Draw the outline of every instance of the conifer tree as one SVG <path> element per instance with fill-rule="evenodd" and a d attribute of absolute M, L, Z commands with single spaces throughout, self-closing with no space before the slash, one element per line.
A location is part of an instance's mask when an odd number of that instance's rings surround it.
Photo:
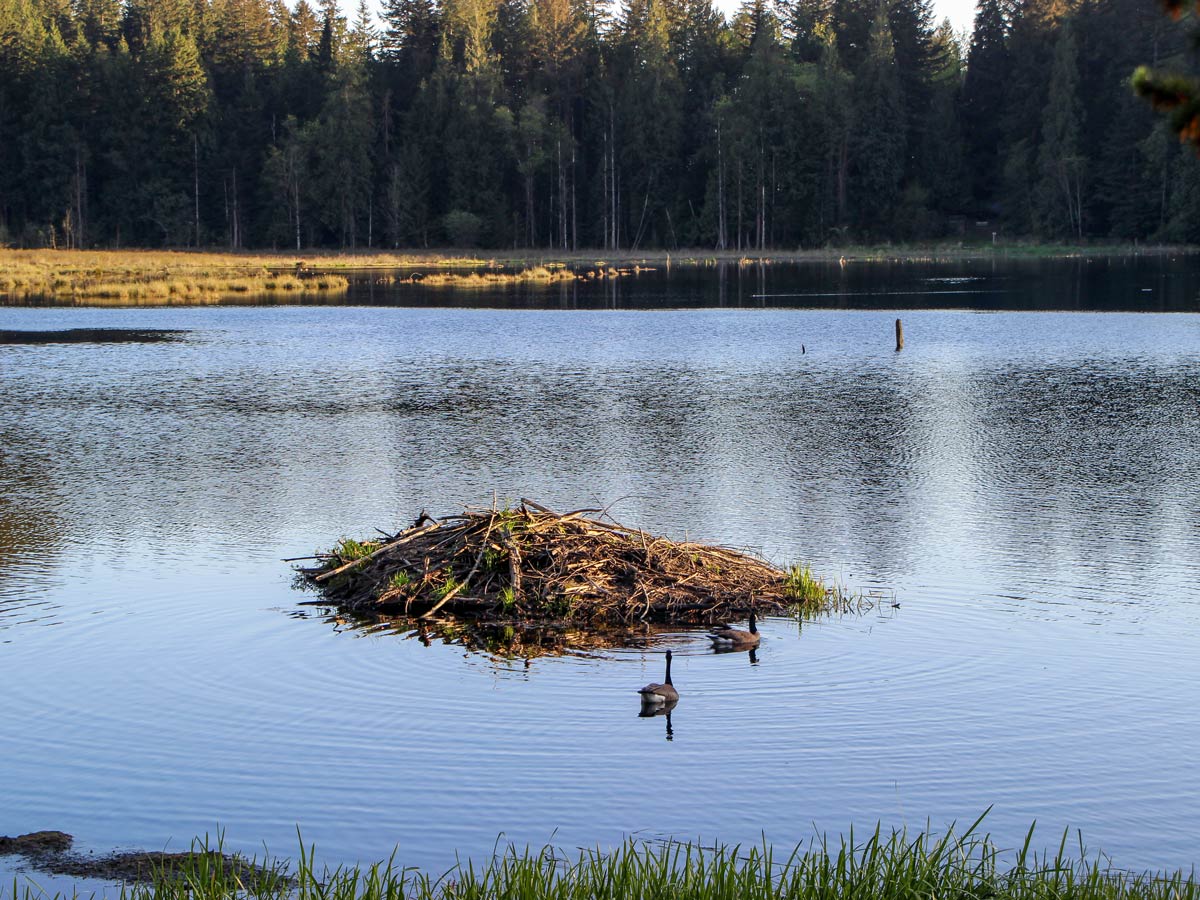
<path fill-rule="evenodd" d="M 304 245 L 306 236 L 311 240 L 312 230 L 305 216 L 306 205 L 309 201 L 310 168 L 308 158 L 312 138 L 294 117 L 289 116 L 284 122 L 276 143 L 269 149 L 263 173 L 270 198 L 269 204 L 271 211 L 268 228 L 270 239 L 273 247 L 294 247 L 298 252 Z"/>
<path fill-rule="evenodd" d="M 884 234 L 892 222 L 891 217 L 897 200 L 904 167 L 905 135 L 899 78 L 896 64 L 892 34 L 886 6 L 881 3 L 871 30 L 867 55 L 856 82 L 857 111 L 855 129 L 852 184 L 856 218 L 861 228 L 870 234 Z"/>
<path fill-rule="evenodd" d="M 1006 86 L 1010 73 L 1008 50 L 1006 46 L 1007 28 L 1001 0 L 978 0 L 963 89 L 963 120 L 967 138 L 967 150 L 973 164 L 974 175 L 972 188 L 975 202 L 984 209 L 994 203 L 1001 178 L 1003 135 L 1001 118 L 1007 95 Z"/>
<path fill-rule="evenodd" d="M 628 0 L 623 11 L 616 57 L 623 73 L 615 94 L 623 144 L 618 150 L 619 203 L 625 212 L 621 226 L 630 237 L 629 246 L 636 248 L 645 242 L 670 244 L 674 223 L 671 213 L 676 187 L 673 161 L 678 158 L 681 121 L 682 84 L 670 50 L 669 23 L 662 0 Z"/>
<path fill-rule="evenodd" d="M 943 216 L 961 213 L 968 209 L 971 196 L 961 117 L 964 66 L 951 23 L 946 19 L 934 35 L 937 57 L 942 63 L 931 84 L 931 94 L 924 120 L 920 183 L 928 190 L 932 208 L 941 212 Z"/>
<path fill-rule="evenodd" d="M 310 134 L 312 192 L 319 219 L 325 227 L 327 238 L 340 247 L 356 247 L 367 242 L 368 231 L 373 230 L 371 149 L 373 136 L 373 111 L 369 90 L 372 33 L 368 16 L 361 13 L 358 22 L 340 44 L 323 107 Z M 330 3 L 325 10 L 325 21 L 331 23 L 340 19 L 336 5 Z"/>
<path fill-rule="evenodd" d="M 823 139 L 823 168 L 817 231 L 817 239 L 823 243 L 832 239 L 839 240 L 847 233 L 849 212 L 850 146 L 854 122 L 853 111 L 853 78 L 842 66 L 837 38 L 830 27 L 822 25 L 817 28 L 816 37 L 822 44 L 816 91 L 817 113 Z"/>
<path fill-rule="evenodd" d="M 1086 170 L 1086 162 L 1080 146 L 1081 114 L 1078 92 L 1078 50 L 1071 21 L 1067 20 L 1060 30 L 1056 45 L 1048 100 L 1043 115 L 1043 134 L 1038 156 L 1039 180 L 1035 213 L 1039 231 L 1054 236 L 1067 236 L 1078 238 L 1083 237 L 1083 182 Z"/>

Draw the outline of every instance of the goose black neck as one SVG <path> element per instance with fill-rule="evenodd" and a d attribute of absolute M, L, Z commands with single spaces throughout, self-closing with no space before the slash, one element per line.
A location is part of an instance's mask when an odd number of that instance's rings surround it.
<path fill-rule="evenodd" d="M 751 611 L 749 619 L 749 631 L 757 635 L 756 620 L 754 611 Z"/>
<path fill-rule="evenodd" d="M 672 685 L 671 676 L 671 653 L 669 650 L 666 655 L 666 665 L 665 684 Z"/>

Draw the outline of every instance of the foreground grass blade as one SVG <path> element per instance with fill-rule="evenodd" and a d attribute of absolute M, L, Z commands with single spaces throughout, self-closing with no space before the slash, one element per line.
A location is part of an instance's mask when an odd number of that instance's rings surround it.
<path fill-rule="evenodd" d="M 210 849 L 208 838 L 198 839 L 176 867 L 155 870 L 150 881 L 117 888 L 114 900 L 859 900 L 1200 900 L 1194 869 L 1162 873 L 1132 873 L 1114 869 L 1104 855 L 1088 858 L 1080 835 L 1078 857 L 1067 856 L 1068 830 L 1052 852 L 1041 857 L 1033 850 L 1033 827 L 1020 847 L 1004 852 L 980 831 L 982 816 L 962 833 L 885 831 L 877 826 L 864 843 L 858 843 L 853 832 L 833 845 L 826 836 L 792 849 L 781 864 L 772 845 L 707 847 L 679 842 L 652 843 L 629 840 L 613 850 L 584 849 L 569 858 L 553 847 L 500 849 L 484 864 L 463 860 L 438 878 L 398 865 L 395 856 L 370 866 L 318 868 L 315 849 L 302 841 L 293 865 L 226 856 L 221 852 L 222 838 Z M 50 896 L 30 881 L 23 887 L 14 879 L 11 900 L 67 900 L 60 895 Z M 998 863 L 1008 855 L 1014 861 L 1006 870 Z"/>

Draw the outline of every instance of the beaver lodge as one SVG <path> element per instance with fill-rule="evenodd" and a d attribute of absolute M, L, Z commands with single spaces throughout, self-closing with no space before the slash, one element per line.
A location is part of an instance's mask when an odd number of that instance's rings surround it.
<path fill-rule="evenodd" d="M 753 606 L 760 616 L 818 610 L 842 600 L 840 591 L 815 578 L 807 567 L 778 568 L 755 554 L 689 541 L 676 541 L 622 525 L 595 508 L 560 514 L 527 499 L 514 508 L 471 509 L 435 520 L 423 514 L 411 528 L 371 541 L 343 540 L 314 567 L 300 569 L 303 577 L 322 592 L 326 601 L 346 612 L 396 614 L 428 622 L 447 615 L 479 623 L 564 623 L 587 628 L 660 624 L 706 624 L 745 617 Z"/>

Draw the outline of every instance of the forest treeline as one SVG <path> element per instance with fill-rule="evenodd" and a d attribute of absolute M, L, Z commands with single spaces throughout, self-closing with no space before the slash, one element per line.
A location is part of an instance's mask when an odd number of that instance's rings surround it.
<path fill-rule="evenodd" d="M 970 36 L 934 24 L 928 0 L 754 0 L 728 19 L 708 0 L 387 0 L 380 17 L 374 8 L 341 9 L 333 0 L 132 0 L 0 0 L 0 242 L 26 246 L 427 247 L 432 245 L 628 249 L 686 246 L 741 250 L 964 236 L 1200 240 L 1200 164 L 1128 85 L 1133 67 L 1187 57 L 1187 36 L 1147 0 L 980 0 Z"/>

